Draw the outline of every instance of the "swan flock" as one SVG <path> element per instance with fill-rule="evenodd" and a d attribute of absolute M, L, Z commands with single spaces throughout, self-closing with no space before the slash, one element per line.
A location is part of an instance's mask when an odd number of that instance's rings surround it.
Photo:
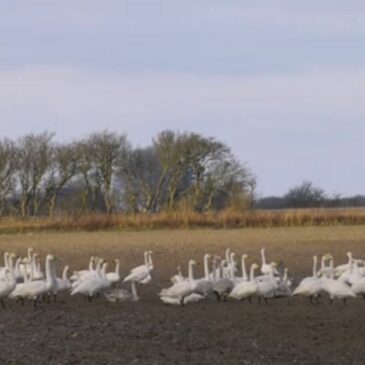
<path fill-rule="evenodd" d="M 311 275 L 302 279 L 294 289 L 293 280 L 289 275 L 289 271 L 283 263 L 269 262 L 266 257 L 265 249 L 260 250 L 261 263 L 247 264 L 248 255 L 244 254 L 237 258 L 236 254 L 227 248 L 223 257 L 217 255 L 205 254 L 203 258 L 204 274 L 202 278 L 196 278 L 193 271 L 197 263 L 193 258 L 187 263 L 188 275 L 184 277 L 181 267 L 177 267 L 177 273 L 170 278 L 170 286 L 161 290 L 158 295 L 163 304 L 185 306 L 183 305 L 211 299 L 221 302 L 229 300 L 246 300 L 251 303 L 253 299 L 257 298 L 258 303 L 267 302 L 273 298 L 300 296 L 307 297 L 312 304 L 318 303 L 323 295 L 329 298 L 329 304 L 335 299 L 341 299 L 345 305 L 347 299 L 353 297 L 365 297 L 365 261 L 354 258 L 351 252 L 347 252 L 347 261 L 335 267 L 333 256 L 328 253 L 319 258 L 314 255 Z M 68 265 L 64 266 L 62 276 L 57 276 L 57 257 L 51 254 L 46 255 L 43 268 L 39 255 L 29 248 L 25 257 L 18 257 L 12 252 L 4 252 L 4 265 L 0 267 L 0 305 L 5 308 L 5 300 L 12 299 L 23 305 L 27 301 L 32 301 L 35 307 L 45 302 L 56 301 L 59 292 L 69 292 L 71 296 L 82 295 L 91 301 L 102 296 L 108 301 L 114 303 L 130 301 L 135 302 L 139 300 L 138 291 L 144 285 L 148 285 L 152 280 L 154 265 L 151 251 L 144 252 L 144 263 L 130 270 L 124 279 L 120 273 L 120 259 L 114 259 L 114 270 L 108 272 L 108 262 L 99 257 L 92 256 L 86 269 L 76 270 L 69 276 L 70 269 Z M 120 287 L 124 283 L 129 289 Z"/>

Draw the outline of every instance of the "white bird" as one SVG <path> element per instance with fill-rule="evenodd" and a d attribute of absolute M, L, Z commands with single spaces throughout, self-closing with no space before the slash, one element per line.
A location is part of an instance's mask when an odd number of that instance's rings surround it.
<path fill-rule="evenodd" d="M 170 279 L 170 280 L 172 284 L 177 284 L 175 283 L 181 282 L 185 280 L 184 276 L 182 275 L 182 271 L 180 266 L 178 266 L 177 269 L 177 274 L 173 275 Z"/>
<path fill-rule="evenodd" d="M 0 280 L 7 280 L 7 276 L 9 271 L 9 252 L 5 252 L 4 255 L 4 266 L 0 268 Z"/>
<path fill-rule="evenodd" d="M 15 289 L 16 285 L 16 279 L 14 274 L 14 270 L 13 259 L 15 258 L 15 254 L 10 254 L 8 263 L 9 267 L 8 271 L 6 272 L 6 276 L 7 275 L 5 280 L 0 281 L 0 302 L 2 307 L 5 308 L 5 304 L 3 300 L 5 298 Z"/>
<path fill-rule="evenodd" d="M 284 274 L 279 276 L 280 277 L 276 278 L 278 285 L 278 287 L 274 295 L 276 298 L 283 297 L 287 297 L 292 295 L 291 289 L 292 281 L 289 279 L 288 274 L 288 268 L 284 268 Z"/>
<path fill-rule="evenodd" d="M 48 254 L 46 258 L 46 265 L 45 263 L 46 271 L 46 280 L 28 281 L 23 284 L 17 284 L 14 290 L 10 293 L 9 297 L 17 299 L 31 299 L 34 301 L 34 305 L 37 306 L 39 302 L 41 296 L 45 295 L 53 290 L 55 283 L 54 277 L 52 273 L 52 265 L 55 259 L 54 255 Z M 25 271 L 25 267 L 23 267 L 24 273 Z"/>
<path fill-rule="evenodd" d="M 261 258 L 262 262 L 261 271 L 263 275 L 269 275 L 272 273 L 277 275 L 278 273 L 277 271 L 272 265 L 267 263 L 265 252 L 265 248 L 262 248 L 261 251 Z"/>
<path fill-rule="evenodd" d="M 89 301 L 91 301 L 93 297 L 97 294 L 110 287 L 111 283 L 107 279 L 105 273 L 108 263 L 104 261 L 100 275 L 95 275 L 89 276 L 83 280 L 82 280 L 80 284 L 75 287 L 71 292 L 72 296 L 76 294 L 82 294 L 88 296 Z"/>
<path fill-rule="evenodd" d="M 213 283 L 210 279 L 209 268 L 209 258 L 212 257 L 208 254 L 204 254 L 204 277 L 200 279 L 196 280 L 197 286 L 195 290 L 195 293 L 200 294 L 206 297 L 210 294 L 213 293 Z"/>
<path fill-rule="evenodd" d="M 274 270 L 275 264 L 272 263 L 271 266 L 273 267 L 270 271 L 267 280 L 259 281 L 256 280 L 257 285 L 258 289 L 257 291 L 257 295 L 259 299 L 259 303 L 261 302 L 261 298 L 264 298 L 265 302 L 267 303 L 268 298 L 272 298 L 275 296 L 275 292 L 278 288 L 278 284 L 274 276 Z"/>
<path fill-rule="evenodd" d="M 327 292 L 330 297 L 330 303 L 332 303 L 335 297 L 343 300 L 344 304 L 346 303 L 347 298 L 352 297 L 356 297 L 355 293 L 343 282 L 334 279 L 333 257 L 332 259 L 331 257 L 330 263 L 330 267 L 331 271 L 330 278 L 324 278 L 323 281 L 323 290 Z"/>
<path fill-rule="evenodd" d="M 240 300 L 248 298 L 250 301 L 252 296 L 256 295 L 258 291 L 258 285 L 255 281 L 254 274 L 255 270 L 259 268 L 259 266 L 255 263 L 251 265 L 250 272 L 250 280 L 246 281 L 243 281 L 234 287 L 229 296 L 231 298 L 237 299 Z"/>
<path fill-rule="evenodd" d="M 136 284 L 133 280 L 131 283 L 131 291 L 124 289 L 114 289 L 106 290 L 104 293 L 105 298 L 109 301 L 113 303 L 125 302 L 128 301 L 135 302 L 139 300 L 140 299 L 138 296 L 137 291 Z"/>
<path fill-rule="evenodd" d="M 166 303 L 165 297 L 169 298 L 173 298 L 177 300 L 180 305 L 182 306 L 186 303 L 185 300 L 190 294 L 194 293 L 197 287 L 197 283 L 193 277 L 193 266 L 197 263 L 193 260 L 189 260 L 189 280 L 181 282 L 175 284 L 169 288 L 162 290 L 159 295 L 161 300 Z M 167 304 L 172 304 L 171 302 Z"/>
<path fill-rule="evenodd" d="M 71 283 L 68 277 L 69 266 L 67 264 L 64 268 L 62 278 L 60 278 L 56 277 L 56 280 L 57 292 L 67 290 L 71 288 Z"/>
<path fill-rule="evenodd" d="M 323 280 L 322 278 L 318 277 L 317 266 L 318 261 L 317 256 L 313 256 L 313 270 L 312 275 L 311 277 L 307 277 L 303 279 L 293 293 L 294 296 L 299 295 L 309 297 L 310 303 L 312 303 L 314 298 L 318 299 L 319 294 L 322 290 Z"/>
<path fill-rule="evenodd" d="M 233 281 L 229 278 L 228 277 L 224 277 L 223 271 L 224 265 L 224 261 L 226 260 L 222 260 L 221 264 L 218 268 L 218 271 L 216 267 L 217 265 L 217 260 L 216 256 L 213 260 L 213 291 L 216 296 L 218 301 L 225 301 L 232 290 L 234 286 L 234 285 Z"/>
<path fill-rule="evenodd" d="M 94 258 L 93 261 L 97 261 L 97 264 L 95 270 L 92 266 L 91 270 L 83 270 L 82 272 L 78 271 L 74 272 L 74 274 L 71 278 L 72 282 L 71 287 L 74 288 L 78 286 L 83 281 L 93 277 L 100 277 L 101 273 L 101 267 L 104 262 L 105 262 L 103 259 L 99 258 Z"/>
<path fill-rule="evenodd" d="M 354 293 L 354 294 L 358 295 L 362 295 L 365 300 L 365 277 L 363 277 L 352 286 L 351 289 Z"/>
<path fill-rule="evenodd" d="M 137 267 L 131 270 L 129 274 L 124 280 L 124 282 L 134 281 L 141 284 L 145 284 L 147 283 L 151 280 L 151 276 L 150 273 L 153 268 L 152 256 L 152 252 L 147 250 L 144 254 L 145 258 L 145 264 Z"/>
<path fill-rule="evenodd" d="M 112 285 L 114 285 L 119 282 L 121 278 L 120 273 L 120 261 L 119 259 L 115 259 L 115 271 L 106 274 L 107 279 L 111 282 Z"/>
<path fill-rule="evenodd" d="M 351 286 L 352 285 L 359 281 L 363 277 L 360 272 L 358 266 L 357 261 L 353 260 L 352 253 L 348 251 L 347 255 L 349 259 L 348 269 L 342 272 L 342 273 L 338 278 L 338 280 L 343 282 Z"/>
<path fill-rule="evenodd" d="M 96 271 L 98 262 L 102 261 L 102 259 L 100 260 L 93 256 L 91 256 L 89 262 L 88 269 L 76 271 L 74 273 L 70 278 L 71 281 L 78 281 L 84 277 L 90 275 L 90 273 L 94 273 Z M 95 264 L 95 268 L 94 266 Z"/>

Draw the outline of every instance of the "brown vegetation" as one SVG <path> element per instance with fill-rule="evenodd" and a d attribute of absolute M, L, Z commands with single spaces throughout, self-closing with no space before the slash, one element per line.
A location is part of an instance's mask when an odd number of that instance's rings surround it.
<path fill-rule="evenodd" d="M 365 225 L 365 209 L 357 208 L 355 209 L 303 209 L 291 210 L 238 212 L 230 210 L 203 213 L 191 212 L 164 212 L 152 214 L 116 214 L 112 215 L 100 214 L 95 214 L 79 216 L 58 216 L 51 218 L 42 218 L 36 217 L 23 219 L 16 217 L 6 217 L 0 218 L 0 233 L 34 232 L 41 231 L 87 231 L 110 230 L 134 230 L 192 228 L 235 228 L 260 227 L 264 228 L 279 227 L 322 226 L 349 225 Z"/>

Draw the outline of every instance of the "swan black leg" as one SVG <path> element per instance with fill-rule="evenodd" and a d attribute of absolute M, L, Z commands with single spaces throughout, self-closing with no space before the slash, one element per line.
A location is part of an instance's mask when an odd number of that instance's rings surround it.
<path fill-rule="evenodd" d="M 252 300 L 251 297 L 248 297 L 248 301 L 250 305 L 252 304 Z"/>
<path fill-rule="evenodd" d="M 0 302 L 3 309 L 7 308 L 6 307 L 4 302 L 2 298 L 0 301 Z"/>
<path fill-rule="evenodd" d="M 343 303 L 345 307 L 347 304 L 347 298 L 343 298 Z"/>
<path fill-rule="evenodd" d="M 261 302 L 261 297 L 258 297 L 258 303 L 260 306 Z"/>
<path fill-rule="evenodd" d="M 264 301 L 267 306 L 268 302 L 268 298 L 265 297 L 264 300 Z"/>
<path fill-rule="evenodd" d="M 329 303 L 329 305 L 332 305 L 333 303 L 333 298 L 330 298 Z"/>
<path fill-rule="evenodd" d="M 184 307 L 183 306 L 185 305 L 184 300 L 186 298 L 182 297 L 180 300 L 180 306 Z"/>

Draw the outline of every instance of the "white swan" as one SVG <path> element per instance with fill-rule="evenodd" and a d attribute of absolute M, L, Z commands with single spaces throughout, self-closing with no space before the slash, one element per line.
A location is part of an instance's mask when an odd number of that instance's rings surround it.
<path fill-rule="evenodd" d="M 197 288 L 196 286 L 195 293 L 200 294 L 206 297 L 207 296 L 213 292 L 213 283 L 210 279 L 209 268 L 209 258 L 212 257 L 208 254 L 204 254 L 204 277 L 200 279 L 196 280 Z"/>
<path fill-rule="evenodd" d="M 197 287 L 197 283 L 193 278 L 193 266 L 197 263 L 193 260 L 189 260 L 189 280 L 181 282 L 175 284 L 169 288 L 162 290 L 159 295 L 162 301 L 168 304 L 176 304 L 174 303 L 167 303 L 167 301 L 171 301 L 171 298 L 176 299 L 181 306 L 182 306 L 186 303 L 185 300 L 190 294 L 194 293 Z"/>
<path fill-rule="evenodd" d="M 114 260 L 115 264 L 115 271 L 106 274 L 107 279 L 111 282 L 112 285 L 114 285 L 119 282 L 121 278 L 120 273 L 120 260 L 118 259 L 116 259 Z"/>
<path fill-rule="evenodd" d="M 89 276 L 85 279 L 70 292 L 72 296 L 76 294 L 82 294 L 88 296 L 90 302 L 94 296 L 104 290 L 110 287 L 111 283 L 107 279 L 105 273 L 108 263 L 104 261 L 100 275 L 95 275 Z"/>
<path fill-rule="evenodd" d="M 182 275 L 182 271 L 180 266 L 178 266 L 177 269 L 177 274 L 173 275 L 170 279 L 170 280 L 172 284 L 177 284 L 175 283 L 181 282 L 185 280 L 184 276 Z"/>
<path fill-rule="evenodd" d="M 354 284 L 351 288 L 351 289 L 354 293 L 354 294 L 358 295 L 362 295 L 365 300 L 365 277 L 363 277 L 355 283 Z"/>
<path fill-rule="evenodd" d="M 67 290 L 71 288 L 71 283 L 68 277 L 69 266 L 67 264 L 64 268 L 62 276 L 62 278 L 60 278 L 56 277 L 56 282 L 57 292 L 63 291 Z"/>
<path fill-rule="evenodd" d="M 277 298 L 284 297 L 288 297 L 292 295 L 291 288 L 292 282 L 289 278 L 288 273 L 288 268 L 284 268 L 284 273 L 277 278 L 276 278 L 278 285 L 278 287 L 274 295 Z"/>
<path fill-rule="evenodd" d="M 131 283 L 131 291 L 130 291 L 123 289 L 113 289 L 105 291 L 104 294 L 105 298 L 109 301 L 113 303 L 125 302 L 128 301 L 135 302 L 139 300 L 140 299 L 138 296 L 137 291 L 136 284 L 133 280 Z"/>
<path fill-rule="evenodd" d="M 343 282 L 351 286 L 352 285 L 359 281 L 363 277 L 360 272 L 358 266 L 357 261 L 353 260 L 352 253 L 348 251 L 347 255 L 349 259 L 348 269 L 343 272 L 338 278 L 338 280 Z"/>
<path fill-rule="evenodd" d="M 273 272 L 274 273 L 278 273 L 274 271 L 272 265 L 267 263 L 265 252 L 265 248 L 262 248 L 261 251 L 261 261 L 262 259 L 261 271 L 263 275 L 269 275 Z"/>
<path fill-rule="evenodd" d="M 9 265 L 9 252 L 5 252 L 4 255 L 4 266 L 0 268 L 0 280 L 6 280 L 8 279 Z"/>
<path fill-rule="evenodd" d="M 14 291 L 10 293 L 9 297 L 17 299 L 19 298 L 24 299 L 31 299 L 34 301 L 34 305 L 37 306 L 39 302 L 41 296 L 51 292 L 55 285 L 54 278 L 52 272 L 52 264 L 56 258 L 52 255 L 48 254 L 46 258 L 46 280 L 28 281 L 22 285 L 18 284 L 15 288 Z M 25 268 L 22 269 L 25 271 Z"/>
<path fill-rule="evenodd" d="M 343 300 L 344 304 L 346 303 L 347 298 L 352 297 L 356 297 L 355 293 L 343 282 L 334 279 L 333 258 L 331 258 L 330 263 L 330 267 L 331 271 L 330 278 L 324 278 L 323 281 L 323 290 L 327 292 L 330 297 L 330 303 L 332 303 L 335 297 Z"/>
<path fill-rule="evenodd" d="M 90 259 L 88 269 L 84 270 L 76 271 L 74 273 L 70 278 L 71 281 L 79 281 L 86 276 L 87 276 L 96 271 L 96 266 L 94 269 L 94 265 L 96 261 L 100 262 L 93 256 L 91 256 Z"/>
<path fill-rule="evenodd" d="M 259 266 L 255 263 L 251 265 L 250 274 L 250 280 L 248 281 L 243 281 L 234 287 L 232 291 L 228 297 L 240 300 L 247 298 L 251 301 L 251 297 L 257 294 L 258 290 L 258 285 L 255 281 L 254 274 L 255 270 L 259 268 Z"/>
<path fill-rule="evenodd" d="M 37 253 L 34 253 L 33 255 L 31 264 L 30 268 L 31 272 L 32 270 L 33 280 L 42 280 L 46 277 L 41 269 L 40 264 Z"/>
<path fill-rule="evenodd" d="M 313 299 L 316 298 L 318 301 L 318 297 L 323 288 L 322 289 L 323 283 L 323 279 L 319 277 L 318 278 L 317 265 L 318 261 L 317 256 L 313 256 L 313 270 L 312 275 L 311 277 L 307 277 L 303 279 L 293 293 L 293 296 L 300 295 L 304 296 L 309 297 L 310 303 L 313 303 Z M 324 262 L 323 259 L 322 262 Z"/>
<path fill-rule="evenodd" d="M 93 277 L 100 277 L 101 275 L 101 267 L 102 265 L 105 261 L 101 258 L 94 258 L 94 261 L 97 261 L 96 269 L 92 268 L 91 270 L 83 271 L 83 275 L 80 275 L 80 272 L 74 272 L 74 274 L 71 278 L 71 280 L 76 277 L 77 279 L 72 281 L 71 287 L 74 288 L 81 284 L 84 281 L 89 279 Z"/>
<path fill-rule="evenodd" d="M 274 271 L 272 268 L 269 273 L 268 278 L 267 280 L 263 280 L 261 281 L 255 280 L 257 284 L 257 295 L 259 299 L 259 303 L 261 302 L 261 298 L 264 298 L 266 304 L 267 303 L 268 298 L 272 298 L 275 296 L 275 292 L 278 288 L 278 284 L 274 276 Z M 274 267 L 274 264 L 270 266 Z"/>
<path fill-rule="evenodd" d="M 14 270 L 13 259 L 15 258 L 15 254 L 10 254 L 9 257 L 8 265 L 9 267 L 8 271 L 6 273 L 6 280 L 0 281 L 0 303 L 3 308 L 5 308 L 5 304 L 3 300 L 5 298 L 15 289 L 16 285 L 16 279 L 14 274 Z"/>
<path fill-rule="evenodd" d="M 217 268 L 218 259 L 215 257 L 213 260 L 213 291 L 216 296 L 218 301 L 225 301 L 232 290 L 234 286 L 234 285 L 233 281 L 229 278 L 228 277 L 224 277 L 223 271 L 224 265 L 224 261 L 226 260 L 222 260 L 221 265 Z M 232 273 L 232 271 L 230 271 L 230 277 Z"/>
<path fill-rule="evenodd" d="M 151 277 L 150 273 L 153 268 L 152 256 L 152 252 L 147 250 L 144 254 L 145 258 L 145 264 L 137 267 L 131 270 L 129 274 L 124 280 L 124 282 L 134 281 L 138 283 L 144 284 L 148 283 L 151 279 Z"/>

